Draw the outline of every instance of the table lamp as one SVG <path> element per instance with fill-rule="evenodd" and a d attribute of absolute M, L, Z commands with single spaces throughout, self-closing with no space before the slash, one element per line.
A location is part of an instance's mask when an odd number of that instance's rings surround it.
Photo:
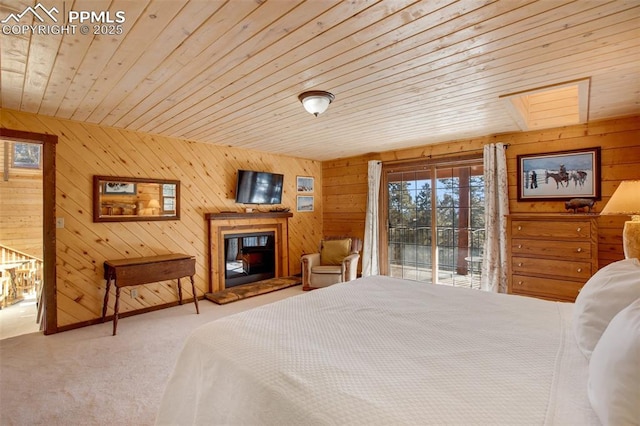
<path fill-rule="evenodd" d="M 158 214 L 157 211 L 160 207 L 158 200 L 154 199 L 151 199 L 148 204 L 147 207 L 151 209 L 152 209 L 152 215 L 154 215 Z"/>
<path fill-rule="evenodd" d="M 631 180 L 627 181 L 622 181 L 607 204 L 602 211 L 600 215 L 627 215 L 631 216 L 631 220 L 625 222 L 623 233 L 623 247 L 625 258 L 640 258 L 640 180 Z"/>

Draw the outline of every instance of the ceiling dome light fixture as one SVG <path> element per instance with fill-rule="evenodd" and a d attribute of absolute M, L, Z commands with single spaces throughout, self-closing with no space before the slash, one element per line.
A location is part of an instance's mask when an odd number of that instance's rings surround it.
<path fill-rule="evenodd" d="M 298 96 L 306 111 L 316 116 L 326 111 L 329 105 L 335 98 L 334 94 L 324 91 L 309 91 L 303 93 Z"/>

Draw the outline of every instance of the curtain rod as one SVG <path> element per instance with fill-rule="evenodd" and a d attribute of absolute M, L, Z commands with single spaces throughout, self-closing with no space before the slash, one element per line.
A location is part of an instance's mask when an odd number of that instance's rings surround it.
<path fill-rule="evenodd" d="M 430 154 L 425 156 L 420 157 L 416 157 L 404 159 L 385 161 L 380 160 L 383 164 L 387 165 L 391 165 L 399 163 L 404 163 L 408 162 L 425 160 L 449 156 L 454 160 L 461 154 L 482 153 L 484 148 L 484 145 L 482 148 L 470 149 L 468 150 L 458 151 L 454 153 Z M 507 143 L 503 145 L 506 150 L 511 144 Z"/>

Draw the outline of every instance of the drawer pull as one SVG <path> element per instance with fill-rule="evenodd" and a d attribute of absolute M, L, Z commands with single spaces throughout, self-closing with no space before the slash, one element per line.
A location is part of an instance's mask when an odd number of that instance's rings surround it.
<path fill-rule="evenodd" d="M 582 272 L 582 268 L 577 268 L 577 272 L 579 273 Z"/>
<path fill-rule="evenodd" d="M 582 252 L 582 248 L 580 246 L 578 249 L 577 247 L 577 252 L 580 253 Z"/>
<path fill-rule="evenodd" d="M 518 281 L 518 285 L 523 285 L 523 281 Z"/>
<path fill-rule="evenodd" d="M 581 231 L 581 227 L 578 227 L 577 230 L 577 232 L 580 232 Z"/>
<path fill-rule="evenodd" d="M 520 231 L 522 230 L 522 226 L 518 226 L 517 230 Z"/>
<path fill-rule="evenodd" d="M 522 249 L 522 245 L 520 243 L 517 247 L 518 249 Z"/>
<path fill-rule="evenodd" d="M 518 264 L 519 267 L 522 267 L 523 265 L 522 261 L 521 263 L 520 261 Z"/>

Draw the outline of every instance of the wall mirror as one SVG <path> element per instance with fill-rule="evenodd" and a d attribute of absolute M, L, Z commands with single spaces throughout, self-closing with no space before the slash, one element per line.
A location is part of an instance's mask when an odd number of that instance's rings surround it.
<path fill-rule="evenodd" d="M 94 222 L 150 221 L 157 220 L 176 220 L 180 218 L 180 181 L 174 180 L 151 179 L 127 177 L 101 176 L 94 176 L 93 185 L 93 214 Z"/>

